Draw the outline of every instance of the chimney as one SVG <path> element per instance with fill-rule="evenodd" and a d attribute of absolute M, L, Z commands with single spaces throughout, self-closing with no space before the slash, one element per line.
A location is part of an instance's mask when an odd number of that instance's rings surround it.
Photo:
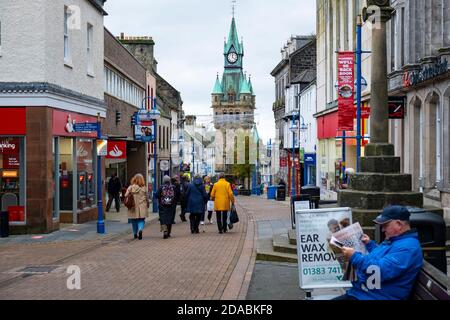
<path fill-rule="evenodd" d="M 122 39 L 123 41 L 124 37 L 124 33 L 122 32 L 120 35 L 120 39 Z"/>

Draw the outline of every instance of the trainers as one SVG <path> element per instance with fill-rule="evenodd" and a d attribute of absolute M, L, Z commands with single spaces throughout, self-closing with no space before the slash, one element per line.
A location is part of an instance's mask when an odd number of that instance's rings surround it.
<path fill-rule="evenodd" d="M 201 220 L 200 225 L 205 225 L 205 223 L 206 222 L 202 221 Z"/>

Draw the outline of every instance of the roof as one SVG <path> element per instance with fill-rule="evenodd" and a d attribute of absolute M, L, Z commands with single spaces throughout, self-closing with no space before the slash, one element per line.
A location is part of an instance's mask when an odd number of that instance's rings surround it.
<path fill-rule="evenodd" d="M 309 69 L 302 71 L 300 74 L 291 81 L 291 84 L 305 83 L 309 83 L 315 80 L 317 75 L 316 74 L 316 70 L 310 69 Z"/>
<path fill-rule="evenodd" d="M 224 52 L 225 54 L 229 52 L 232 46 L 233 46 L 236 51 L 236 53 L 241 54 L 243 54 L 243 48 L 239 42 L 237 30 L 236 25 L 235 19 L 233 16 L 227 43 L 225 45 Z"/>
<path fill-rule="evenodd" d="M 250 94 L 252 93 L 247 80 L 245 76 L 241 76 L 240 91 L 239 93 L 242 94 Z"/>
<path fill-rule="evenodd" d="M 88 2 L 92 4 L 97 10 L 105 16 L 109 15 L 108 14 L 103 8 L 104 4 L 107 0 L 88 0 Z"/>
<path fill-rule="evenodd" d="M 212 95 L 213 94 L 220 94 L 220 95 L 224 94 L 222 86 L 219 79 L 219 78 L 218 74 L 217 77 L 215 85 L 213 89 Z"/>

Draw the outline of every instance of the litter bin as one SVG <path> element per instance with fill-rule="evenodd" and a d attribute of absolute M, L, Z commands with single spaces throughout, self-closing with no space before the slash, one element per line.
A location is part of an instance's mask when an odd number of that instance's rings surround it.
<path fill-rule="evenodd" d="M 278 186 L 269 186 L 267 190 L 267 199 L 270 200 L 274 200 L 276 199 L 277 187 Z"/>
<path fill-rule="evenodd" d="M 315 186 L 311 185 L 309 185 L 301 188 L 301 194 L 308 195 L 310 196 L 311 200 L 311 201 L 314 205 L 314 209 L 319 209 L 320 195 L 320 187 Z"/>
<path fill-rule="evenodd" d="M 284 185 L 280 185 L 278 186 L 277 187 L 277 191 L 276 200 L 279 201 L 285 201 L 286 199 L 286 186 Z"/>
<path fill-rule="evenodd" d="M 9 215 L 8 211 L 1 211 L 0 214 L 0 237 L 3 238 L 9 237 Z"/>
<path fill-rule="evenodd" d="M 447 275 L 446 241 L 446 223 L 442 216 L 432 213 L 420 208 L 412 207 L 406 207 L 411 214 L 410 220 L 411 228 L 417 230 L 419 235 L 419 240 L 421 244 L 425 260 Z M 384 233 L 381 232 L 381 226 L 376 225 L 376 238 L 379 242 L 384 241 Z"/>

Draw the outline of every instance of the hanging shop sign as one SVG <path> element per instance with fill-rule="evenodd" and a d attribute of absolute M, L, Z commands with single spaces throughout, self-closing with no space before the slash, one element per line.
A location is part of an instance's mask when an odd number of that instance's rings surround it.
<path fill-rule="evenodd" d="M 136 141 L 138 141 L 150 143 L 155 141 L 155 138 L 153 133 L 154 127 L 152 122 L 150 122 L 149 125 L 141 125 L 139 124 L 134 126 L 134 137 Z"/>
<path fill-rule="evenodd" d="M 340 52 L 338 55 L 338 130 L 347 131 L 353 130 L 354 122 L 354 83 L 355 79 L 354 70 L 354 52 Z"/>
<path fill-rule="evenodd" d="M 160 170 L 164 172 L 167 171 L 169 171 L 170 167 L 170 164 L 168 160 L 162 160 L 160 163 Z"/>
<path fill-rule="evenodd" d="M 404 73 L 403 78 L 403 87 L 410 87 L 434 78 L 447 72 L 448 72 L 448 63 L 447 59 L 441 59 L 441 60 L 431 65 L 425 65 L 419 70 L 409 71 Z"/>
<path fill-rule="evenodd" d="M 401 97 L 399 98 L 389 98 L 389 104 L 388 102 L 389 108 L 389 119 L 404 119 L 405 115 L 405 98 Z"/>
<path fill-rule="evenodd" d="M 287 166 L 287 158 L 285 157 L 280 157 L 280 167 L 282 168 L 286 168 Z"/>
<path fill-rule="evenodd" d="M 107 153 L 106 158 L 109 159 L 126 159 L 127 157 L 127 142 L 125 141 L 109 141 L 107 147 Z"/>
<path fill-rule="evenodd" d="M 107 156 L 107 151 L 108 141 L 106 140 L 97 140 L 97 156 L 103 157 Z"/>

